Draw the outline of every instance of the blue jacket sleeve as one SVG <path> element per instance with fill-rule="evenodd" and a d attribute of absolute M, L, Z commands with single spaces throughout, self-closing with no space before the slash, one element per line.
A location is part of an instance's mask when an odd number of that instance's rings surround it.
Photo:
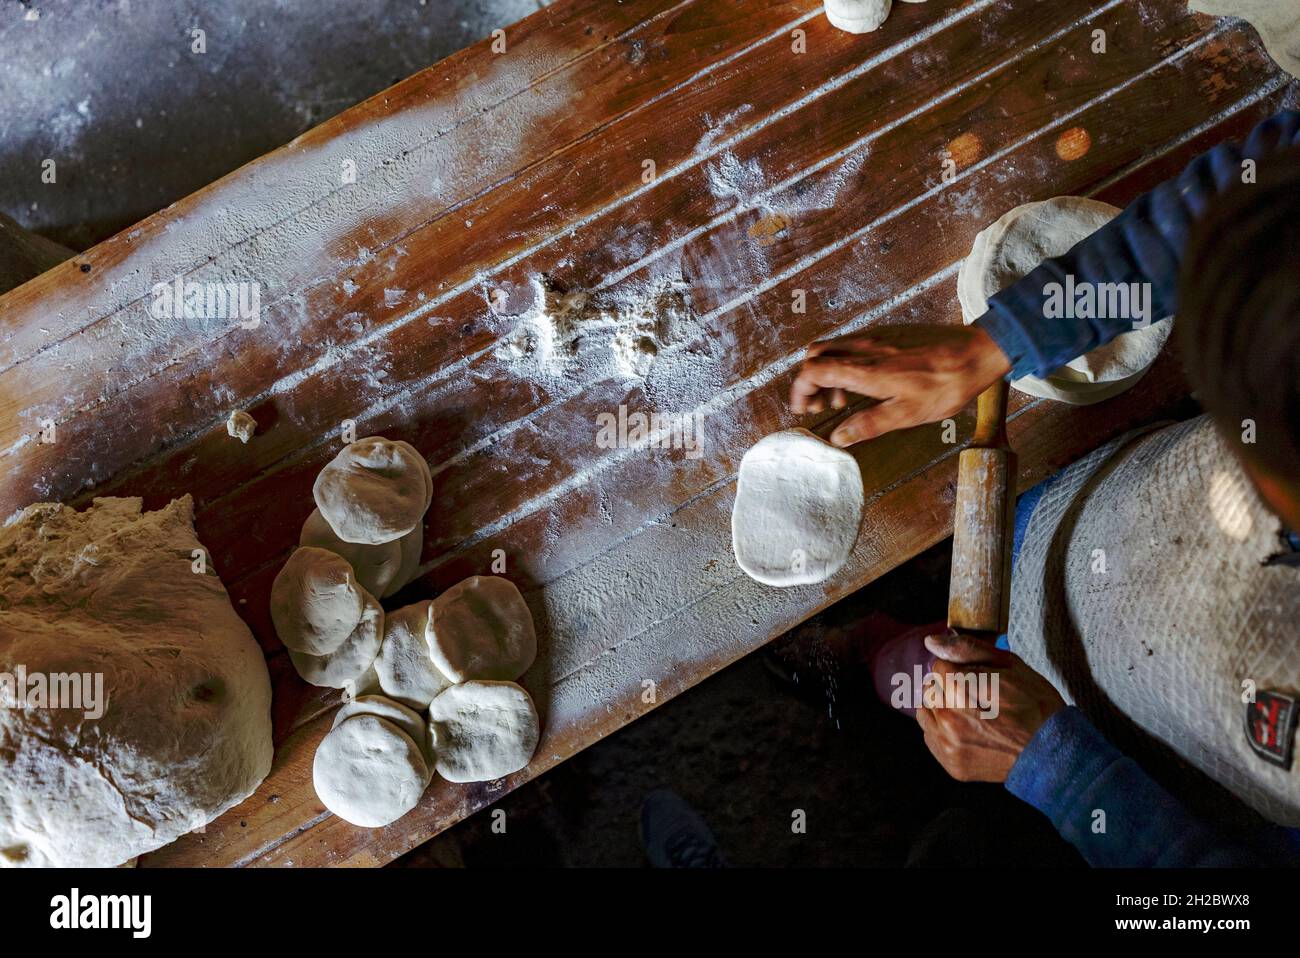
<path fill-rule="evenodd" d="M 1133 761 L 1114 748 L 1076 707 L 1068 707 L 1056 713 L 1043 725 L 1016 761 L 1005 783 L 1008 790 L 1046 815 L 1064 838 L 1076 847 L 1090 865 L 1101 867 L 1254 867 L 1270 863 L 1259 851 L 1228 840 L 1195 817 Z M 1269 829 L 1272 848 L 1289 842 L 1282 829 Z M 1093 831 L 1101 820 L 1097 813 L 1104 812 L 1104 831 Z M 1279 864 L 1285 862 L 1285 852 L 1278 851 Z"/>
<path fill-rule="evenodd" d="M 1131 320 L 1121 317 L 1044 320 L 1045 287 L 1050 283 L 1064 284 L 1066 275 L 1073 275 L 1076 287 L 1082 283 L 1142 283 L 1150 285 L 1152 323 L 1176 314 L 1180 262 L 1192 227 L 1205 214 L 1215 198 L 1242 181 L 1243 159 L 1258 161 L 1300 143 L 1300 112 L 1286 111 L 1258 124 L 1243 144 L 1223 144 L 1194 159 L 1181 174 L 1138 198 L 1112 221 L 1074 246 L 1065 255 L 1047 260 L 1017 282 L 991 297 L 988 311 L 976 321 L 993 339 L 1012 362 L 1011 378 L 1042 376 L 1131 329 Z"/>

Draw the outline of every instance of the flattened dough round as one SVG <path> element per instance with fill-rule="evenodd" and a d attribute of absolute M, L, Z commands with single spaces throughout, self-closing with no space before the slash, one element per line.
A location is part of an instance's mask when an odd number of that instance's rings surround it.
<path fill-rule="evenodd" d="M 357 628 L 366 609 L 378 605 L 372 595 L 358 583 L 351 565 L 346 559 L 330 551 L 313 547 L 300 547 L 293 552 L 275 579 L 271 590 L 270 611 L 277 634 L 283 644 L 292 651 L 312 655 L 325 655 L 338 650 Z"/>
<path fill-rule="evenodd" d="M 461 581 L 434 600 L 430 619 L 429 646 L 432 659 L 441 672 L 455 683 L 473 679 L 512 680 L 523 674 L 534 661 L 536 654 L 536 636 L 530 611 L 517 587 L 509 580 L 496 576 L 474 576 Z"/>
<path fill-rule="evenodd" d="M 834 26 L 849 33 L 860 34 L 876 30 L 887 19 L 892 7 L 892 0 L 825 0 L 824 6 L 827 19 Z"/>
<path fill-rule="evenodd" d="M 434 755 L 432 747 L 432 739 L 428 723 L 423 714 L 397 701 L 382 695 L 371 694 L 359 696 L 342 704 L 336 713 L 331 727 L 336 728 L 344 721 L 358 714 L 374 715 L 394 724 L 417 744 L 431 774 L 434 766 Z"/>
<path fill-rule="evenodd" d="M 988 299 L 1032 271 L 1046 259 L 1061 255 L 1119 214 L 1118 208 L 1087 198 L 1065 196 L 1017 206 L 979 234 L 958 273 L 958 296 L 967 325 L 988 310 Z M 1171 319 L 1120 335 L 1109 343 L 1075 359 L 1043 378 L 1029 376 L 1013 381 L 1012 386 L 1030 395 L 1079 405 L 1095 403 L 1119 394 L 1137 383 L 1159 355 L 1172 329 Z"/>
<path fill-rule="evenodd" d="M 864 498 L 860 468 L 852 456 L 803 429 L 793 429 L 766 436 L 751 448 L 742 459 L 732 518 L 733 550 L 739 567 L 758 582 L 781 587 L 821 582 L 833 575 L 848 558 L 858 533 Z"/>
<path fill-rule="evenodd" d="M 289 650 L 290 659 L 301 677 L 311 684 L 322 687 L 341 688 L 353 693 L 359 684 L 364 685 L 368 676 L 373 675 L 372 667 L 382 642 L 384 616 L 382 607 L 371 597 L 354 630 L 337 649 L 324 655 L 315 655 Z"/>
<path fill-rule="evenodd" d="M 317 476 L 313 489 L 314 498 L 322 515 L 340 539 L 352 543 L 377 544 L 397 540 L 418 526 L 432 499 L 432 478 L 427 464 L 421 455 L 408 443 L 369 436 L 348 444 Z"/>
<path fill-rule="evenodd" d="M 469 782 L 494 780 L 525 767 L 536 749 L 539 738 L 538 716 L 531 698 L 523 688 L 513 682 L 471 681 L 449 687 L 432 701 L 429 712 L 438 773 L 451 782 Z"/>
<path fill-rule="evenodd" d="M 386 614 L 384 625 L 384 640 L 374 664 L 379 684 L 384 694 L 413 708 L 424 710 L 436 696 L 451 684 L 451 680 L 436 666 L 431 655 L 429 640 L 429 622 L 433 602 L 426 600 Z"/>
<path fill-rule="evenodd" d="M 430 779 L 429 770 L 420 750 L 407 734 L 393 723 L 372 714 L 357 714 L 340 723 L 327 734 L 316 751 L 313 764 L 313 780 L 317 795 L 329 810 L 350 823 L 363 827 L 381 827 L 398 819 L 415 807 Z"/>

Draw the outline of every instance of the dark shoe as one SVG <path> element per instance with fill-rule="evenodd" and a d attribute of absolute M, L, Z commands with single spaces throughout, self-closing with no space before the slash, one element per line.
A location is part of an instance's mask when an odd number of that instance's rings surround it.
<path fill-rule="evenodd" d="M 653 868 L 721 868 L 727 865 L 718 848 L 716 840 L 701 816 L 680 796 L 668 789 L 659 789 L 650 793 L 644 801 L 641 812 L 641 834 L 646 856 Z"/>

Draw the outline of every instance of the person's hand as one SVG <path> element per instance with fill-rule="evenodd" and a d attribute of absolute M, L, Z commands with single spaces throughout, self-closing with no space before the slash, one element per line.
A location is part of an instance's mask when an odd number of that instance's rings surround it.
<path fill-rule="evenodd" d="M 899 325 L 812 344 L 791 389 L 790 402 L 794 413 L 813 413 L 846 407 L 848 391 L 880 400 L 878 404 L 849 417 L 831 434 L 830 441 L 841 448 L 891 431 L 951 417 L 1012 368 L 1008 359 L 988 334 L 976 326 Z"/>
<path fill-rule="evenodd" d="M 1012 652 L 997 649 L 985 641 L 952 631 L 943 635 L 926 637 L 925 645 L 937 657 L 932 670 L 947 689 L 949 676 L 988 673 L 985 687 L 991 691 L 991 701 L 945 701 L 943 708 L 923 707 L 916 714 L 929 750 L 952 777 L 961 781 L 1004 782 L 1020 754 L 1048 718 L 1066 706 L 1056 689 Z M 997 687 L 992 687 L 992 675 L 997 675 Z"/>

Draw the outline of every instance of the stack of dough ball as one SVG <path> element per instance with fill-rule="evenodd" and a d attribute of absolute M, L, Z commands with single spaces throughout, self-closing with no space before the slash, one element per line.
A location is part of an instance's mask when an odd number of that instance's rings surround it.
<path fill-rule="evenodd" d="M 363 695 L 340 708 L 333 726 L 318 748 L 313 761 L 313 784 L 319 798 L 330 811 L 354 825 L 374 828 L 392 823 L 414 808 L 431 779 L 430 760 L 423 720 L 418 714 L 386 698 Z"/>
<path fill-rule="evenodd" d="M 390 823 L 413 808 L 435 769 L 447 780 L 459 783 L 497 779 L 527 766 L 539 742 L 539 717 L 529 694 L 514 681 L 530 667 L 536 656 L 536 637 L 530 611 L 516 586 L 497 576 L 474 576 L 457 584 L 434 600 L 415 603 L 389 613 L 383 620 L 383 641 L 369 674 L 383 694 L 361 694 L 341 708 L 316 754 L 313 773 L 318 796 L 329 809 L 353 824 L 376 827 Z M 371 679 L 364 676 L 355 684 L 368 689 Z M 376 782 L 374 790 L 364 787 L 367 779 Z"/>
<path fill-rule="evenodd" d="M 278 636 L 287 649 L 298 673 L 312 685 L 352 689 L 370 668 L 381 646 L 384 616 L 378 601 L 356 581 L 351 565 L 345 559 L 329 551 L 312 547 L 300 547 L 292 554 L 276 578 L 271 589 L 271 615 Z"/>
<path fill-rule="evenodd" d="M 424 458 L 408 443 L 369 436 L 349 444 L 318 474 L 313 487 L 313 494 L 320 513 L 338 537 L 345 542 L 376 545 L 400 539 L 418 526 L 432 499 L 432 478 Z"/>
<path fill-rule="evenodd" d="M 272 591 L 272 615 L 277 631 L 301 677 L 312 684 L 346 689 L 350 695 L 379 685 L 374 662 L 383 642 L 384 614 L 377 600 L 395 594 L 416 575 L 423 546 L 423 517 L 431 502 L 433 485 L 428 465 L 411 444 L 372 436 L 347 445 L 318 475 L 312 488 L 317 507 L 303 524 L 297 549 L 275 581 Z"/>
<path fill-rule="evenodd" d="M 412 578 L 419 564 L 423 543 L 423 524 L 419 523 L 409 532 L 399 539 L 377 544 L 354 543 L 345 541 L 337 535 L 317 508 L 305 521 L 300 534 L 299 544 L 324 549 L 341 556 L 352 565 L 358 582 L 370 593 L 380 598 L 386 598 L 398 591 Z"/>
<path fill-rule="evenodd" d="M 965 323 L 971 324 L 988 310 L 988 299 L 1025 276 L 1045 260 L 1063 254 L 1119 214 L 1118 208 L 1095 200 L 1067 196 L 1026 204 L 1011 210 L 976 236 L 970 255 L 963 262 L 958 275 L 958 295 Z M 1119 335 L 1109 343 L 1075 359 L 1043 378 L 1026 377 L 1012 381 L 1012 386 L 1029 395 L 1083 406 L 1113 397 L 1135 385 L 1157 359 L 1171 331 L 1173 320 L 1166 320 Z M 1056 321 L 1043 317 L 1043 323 Z"/>

